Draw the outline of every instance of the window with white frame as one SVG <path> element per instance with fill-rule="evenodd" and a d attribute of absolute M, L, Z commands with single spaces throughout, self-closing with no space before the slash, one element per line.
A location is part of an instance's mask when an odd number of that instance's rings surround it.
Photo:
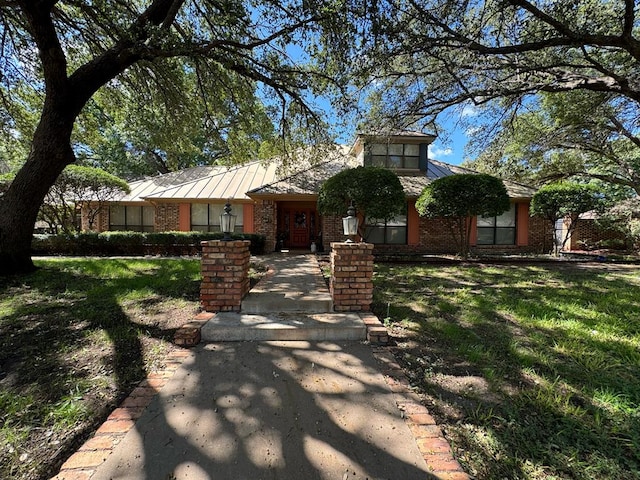
<path fill-rule="evenodd" d="M 126 205 L 113 205 L 109 207 L 109 230 L 114 231 L 129 231 L 150 232 L 154 232 L 155 212 L 155 208 L 152 206 Z"/>
<path fill-rule="evenodd" d="M 193 203 L 191 206 L 191 231 L 214 232 L 220 232 L 220 215 L 224 213 L 224 204 L 207 204 Z M 243 233 L 243 204 L 231 205 L 231 214 L 236 216 L 235 233 Z"/>
<path fill-rule="evenodd" d="M 498 216 L 486 217 L 477 217 L 477 245 L 514 245 L 516 238 L 516 205 L 512 203 L 510 209 L 504 213 Z"/>
<path fill-rule="evenodd" d="M 416 144 L 396 144 L 391 143 L 387 144 L 372 144 L 368 147 L 369 165 L 389 168 L 394 169 L 409 169 L 418 170 L 420 162 L 420 145 Z"/>

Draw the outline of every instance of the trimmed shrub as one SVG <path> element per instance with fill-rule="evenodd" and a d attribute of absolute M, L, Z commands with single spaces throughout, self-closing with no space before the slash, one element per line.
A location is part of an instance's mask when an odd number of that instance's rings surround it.
<path fill-rule="evenodd" d="M 111 231 L 102 233 L 86 232 L 73 235 L 64 235 L 34 234 L 32 241 L 32 255 L 94 255 L 98 256 L 121 255 L 188 255 L 201 254 L 201 241 L 218 240 L 224 236 L 219 232 L 154 232 Z M 250 252 L 255 255 L 263 254 L 265 250 L 266 240 L 263 235 L 251 234 L 233 234 L 232 239 L 250 240 Z"/>

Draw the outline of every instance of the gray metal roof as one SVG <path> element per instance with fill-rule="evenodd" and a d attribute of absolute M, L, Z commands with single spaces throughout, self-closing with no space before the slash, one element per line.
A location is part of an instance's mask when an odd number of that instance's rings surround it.
<path fill-rule="evenodd" d="M 277 178 L 278 165 L 274 162 L 264 166 L 261 162 L 254 162 L 241 166 L 229 168 L 223 167 L 219 170 L 201 178 L 166 189 L 147 194 L 144 198 L 148 200 L 163 200 L 167 201 L 176 200 L 204 201 L 224 199 L 239 200 L 249 200 L 247 192 L 257 187 L 273 181 Z"/>
<path fill-rule="evenodd" d="M 226 167 L 220 166 L 200 166 L 147 178 L 129 183 L 130 193 L 117 199 L 118 201 L 129 202 L 144 202 L 146 197 L 165 190 L 171 187 L 218 173 L 226 169 Z"/>
<path fill-rule="evenodd" d="M 257 161 L 236 167 L 214 166 L 195 167 L 130 183 L 131 193 L 116 200 L 124 202 L 142 202 L 150 200 L 177 201 L 204 201 L 221 200 L 250 201 L 252 197 L 276 195 L 311 196 L 316 195 L 324 181 L 342 170 L 358 166 L 358 159 L 348 154 L 349 146 L 333 146 L 320 149 L 307 149 L 296 152 L 295 158 L 287 163 L 277 158 L 266 164 Z M 447 176 L 465 173 L 478 173 L 472 170 L 435 160 L 429 158 L 426 175 L 422 173 L 404 175 L 400 173 L 399 178 L 407 197 L 417 198 L 425 187 L 433 180 Z M 537 189 L 509 181 L 503 181 L 511 199 L 531 198 Z"/>

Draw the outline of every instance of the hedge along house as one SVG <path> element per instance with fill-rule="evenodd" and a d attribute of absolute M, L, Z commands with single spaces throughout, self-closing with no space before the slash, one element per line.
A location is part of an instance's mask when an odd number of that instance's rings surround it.
<path fill-rule="evenodd" d="M 425 186 L 437 178 L 472 171 L 428 158 L 428 146 L 436 137 L 427 134 L 412 132 L 403 132 L 392 136 L 359 135 L 352 147 L 337 146 L 316 151 L 306 150 L 287 170 L 277 161 L 266 164 L 255 162 L 231 168 L 220 166 L 197 167 L 130 183 L 131 192 L 103 210 L 97 223 L 100 230 L 174 231 L 219 231 L 219 218 L 226 201 L 232 204 L 232 214 L 237 216 L 236 233 L 259 233 L 266 237 L 267 252 L 279 247 L 309 250 L 312 242 L 328 246 L 330 242 L 344 240 L 341 216 L 320 216 L 317 210 L 317 194 L 322 183 L 341 170 L 362 165 L 382 166 L 394 170 L 399 177 L 407 198 L 406 213 L 384 223 L 362 218 L 365 240 L 374 244 L 377 253 L 456 253 L 457 247 L 447 223 L 441 219 L 419 218 L 414 204 Z M 529 216 L 529 203 L 535 189 L 520 184 L 505 182 L 511 201 L 511 209 L 498 217 L 472 219 L 472 234 L 471 243 L 475 250 L 520 253 L 540 251 L 551 246 L 551 235 L 542 219 Z"/>

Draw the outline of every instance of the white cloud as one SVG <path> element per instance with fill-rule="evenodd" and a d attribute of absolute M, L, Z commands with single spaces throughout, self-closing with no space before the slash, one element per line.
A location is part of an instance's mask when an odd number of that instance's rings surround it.
<path fill-rule="evenodd" d="M 440 157 L 449 156 L 453 154 L 453 150 L 450 148 L 443 148 L 430 144 L 428 147 L 428 154 L 429 158 L 436 158 Z"/>
<path fill-rule="evenodd" d="M 468 137 L 470 137 L 476 134 L 482 130 L 483 129 L 479 126 L 474 126 L 467 128 L 465 131 L 465 135 Z"/>
<path fill-rule="evenodd" d="M 466 104 L 463 108 L 460 114 L 462 118 L 463 117 L 474 117 L 479 115 L 479 112 L 475 105 L 470 104 Z"/>

